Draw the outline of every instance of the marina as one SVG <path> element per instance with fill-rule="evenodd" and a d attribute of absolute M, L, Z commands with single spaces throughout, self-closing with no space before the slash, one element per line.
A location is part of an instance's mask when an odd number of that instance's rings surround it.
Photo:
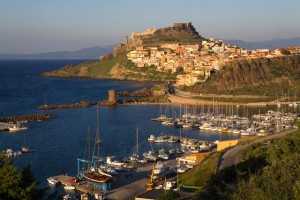
<path fill-rule="evenodd" d="M 182 145 L 190 145 L 194 142 L 200 145 L 205 141 L 213 144 L 217 140 L 227 140 L 241 138 L 239 134 L 225 133 L 197 128 L 176 126 L 171 123 L 154 122 L 150 120 L 163 114 L 168 118 L 181 118 L 193 122 L 192 118 L 187 113 L 193 114 L 215 113 L 214 120 L 218 114 L 224 113 L 227 119 L 233 114 L 246 117 L 255 115 L 259 116 L 256 121 L 266 124 L 267 116 L 263 115 L 269 110 L 279 111 L 283 113 L 299 113 L 300 106 L 294 107 L 283 105 L 279 109 L 275 107 L 244 108 L 243 106 L 237 107 L 198 106 L 162 105 L 148 104 L 150 105 L 135 105 L 99 107 L 99 118 L 101 138 L 101 156 L 105 158 L 114 155 L 117 159 L 128 157 L 134 154 L 139 155 L 138 160 L 144 161 L 142 154 L 146 152 L 155 157 L 160 153 L 162 162 L 175 162 L 169 165 L 170 172 L 177 163 L 175 158 L 186 155 L 182 150 Z M 92 136 L 97 131 L 96 114 L 96 107 L 87 107 L 87 108 L 47 110 L 51 116 L 57 116 L 51 120 L 47 120 L 36 123 L 28 121 L 25 125 L 28 129 L 15 132 L 0 132 L 0 144 L 1 150 L 10 149 L 14 152 L 21 151 L 21 147 L 30 147 L 35 153 L 24 153 L 20 156 L 13 158 L 13 162 L 20 170 L 30 164 L 36 181 L 40 182 L 39 187 L 44 187 L 48 185 L 47 178 L 52 177 L 59 179 L 64 184 L 75 184 L 76 191 L 89 192 L 104 191 L 98 188 L 94 191 L 94 187 L 86 181 L 75 183 L 69 183 L 77 175 L 78 171 L 76 163 L 78 158 L 89 160 L 85 157 L 86 131 L 89 127 Z M 90 102 L 96 102 L 107 99 L 107 91 L 113 88 L 117 91 L 134 90 L 149 86 L 150 84 L 123 81 L 101 80 L 54 79 L 41 78 L 37 76 L 42 71 L 52 71 L 54 66 L 60 67 L 72 61 L 42 61 L 44 68 L 40 67 L 41 63 L 37 61 L 7 61 L 2 65 L 5 78 L 0 80 L 1 84 L 8 87 L 0 87 L 0 93 L 5 94 L 0 103 L 0 110 L 7 116 L 19 116 L 23 114 L 30 115 L 34 113 L 43 114 L 44 110 L 38 110 L 38 105 L 49 104 L 65 104 L 71 102 L 79 102 L 84 99 Z M 130 171 L 119 171 L 116 180 L 112 182 L 111 187 L 106 193 L 108 197 L 128 197 L 137 196 L 146 191 L 146 183 L 152 167 L 151 162 L 145 163 L 138 163 L 138 167 Z M 149 135 L 160 136 L 160 132 L 173 139 L 157 143 L 148 141 Z M 179 166 L 178 171 L 183 173 L 187 170 L 186 166 Z M 15 77 L 15 72 L 21 73 L 24 66 L 28 69 L 25 74 L 19 74 Z M 14 68 L 14 74 L 9 74 L 10 68 Z M 190 144 L 183 142 L 187 139 L 191 140 Z M 135 194 L 130 194 L 131 190 L 137 190 Z M 277 125 L 277 119 L 271 123 Z M 27 137 L 24 144 L 24 133 Z M 138 127 L 138 140 L 136 132 Z M 71 176 L 61 175 L 66 173 Z M 131 158 L 136 159 L 137 155 Z M 16 66 L 11 66 L 10 62 Z M 167 158 L 162 149 L 167 154 Z"/>

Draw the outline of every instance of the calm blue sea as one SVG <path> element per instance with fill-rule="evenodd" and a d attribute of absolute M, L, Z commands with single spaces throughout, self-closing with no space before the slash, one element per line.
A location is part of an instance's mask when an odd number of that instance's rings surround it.
<path fill-rule="evenodd" d="M 38 109 L 38 105 L 49 104 L 63 104 L 79 102 L 83 100 L 94 102 L 107 99 L 107 91 L 112 88 L 118 91 L 127 90 L 131 91 L 152 85 L 148 83 L 124 81 L 72 79 L 42 78 L 37 76 L 43 72 L 54 70 L 68 64 L 74 64 L 84 62 L 84 60 L 0 60 L 0 116 L 22 115 L 40 113 L 48 113 L 56 115 L 56 119 L 45 121 L 27 123 L 28 130 L 14 133 L 0 132 L 0 150 L 12 149 L 19 150 L 25 144 L 36 151 L 33 153 L 25 154 L 12 160 L 19 168 L 23 168 L 27 163 L 31 165 L 35 177 L 42 185 L 46 185 L 46 178 L 60 174 L 76 175 L 77 169 L 77 158 L 83 158 L 85 150 L 88 128 L 93 139 L 96 133 L 97 119 L 97 107 L 72 109 L 42 111 Z M 165 112 L 171 116 L 179 115 L 179 107 L 155 105 L 126 105 L 128 106 L 105 107 L 99 107 L 99 116 L 100 136 L 102 141 L 101 150 L 101 156 L 114 155 L 121 157 L 130 155 L 136 148 L 136 131 L 138 127 L 139 145 L 139 154 L 152 149 L 157 150 L 162 148 L 169 149 L 179 144 L 152 144 L 147 141 L 148 135 L 164 133 L 172 135 L 179 135 L 180 130 L 172 127 L 166 127 L 157 122 L 152 122 L 150 119 L 158 116 L 161 112 Z M 198 130 L 182 130 L 182 136 L 212 141 L 232 138 L 236 136 L 203 133 Z"/>

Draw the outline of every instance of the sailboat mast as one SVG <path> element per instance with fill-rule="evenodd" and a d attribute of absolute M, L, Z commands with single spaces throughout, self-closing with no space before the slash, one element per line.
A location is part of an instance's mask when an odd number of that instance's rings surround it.
<path fill-rule="evenodd" d="M 138 127 L 136 131 L 137 143 L 137 156 L 138 154 Z"/>
<path fill-rule="evenodd" d="M 100 142 L 101 144 L 100 137 L 99 122 L 99 116 L 98 105 L 97 108 L 97 134 L 96 138 L 97 150 L 97 166 L 98 166 L 100 158 Z"/>

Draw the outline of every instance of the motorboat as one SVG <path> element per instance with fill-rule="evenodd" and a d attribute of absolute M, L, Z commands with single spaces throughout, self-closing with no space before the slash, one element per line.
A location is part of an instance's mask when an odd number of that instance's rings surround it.
<path fill-rule="evenodd" d="M 149 142 L 154 142 L 156 137 L 152 134 L 151 134 L 148 139 Z"/>
<path fill-rule="evenodd" d="M 171 136 L 167 141 L 170 143 L 174 143 L 179 142 L 179 139 Z"/>
<path fill-rule="evenodd" d="M 48 183 L 52 185 L 56 185 L 60 183 L 60 182 L 52 177 L 48 177 L 50 178 L 47 178 Z"/>
<path fill-rule="evenodd" d="M 29 128 L 19 123 L 15 123 L 17 124 L 9 124 L 8 128 L 10 132 L 11 131 L 19 131 L 28 129 Z"/>
<path fill-rule="evenodd" d="M 155 121 L 161 122 L 169 120 L 167 119 L 169 118 L 165 115 L 162 115 L 156 118 L 153 118 L 150 120 Z"/>
<path fill-rule="evenodd" d="M 159 149 L 158 158 L 165 160 L 168 160 L 169 159 L 169 155 L 166 153 L 164 149 L 161 149 L 160 151 Z"/>
<path fill-rule="evenodd" d="M 70 194 L 66 194 L 63 196 L 63 200 L 71 200 L 71 195 Z"/>
<path fill-rule="evenodd" d="M 163 187 L 163 185 L 161 184 L 157 186 L 156 185 L 155 189 L 162 189 Z"/>
<path fill-rule="evenodd" d="M 120 160 L 115 159 L 115 156 L 108 156 L 106 160 L 106 162 L 108 165 L 119 166 L 123 166 L 121 165 L 126 164 Z"/>
<path fill-rule="evenodd" d="M 64 189 L 69 190 L 75 190 L 76 189 L 74 185 L 68 184 L 64 186 Z"/>
<path fill-rule="evenodd" d="M 175 186 L 175 182 L 166 182 L 164 188 L 166 190 L 170 190 L 174 188 Z"/>
<path fill-rule="evenodd" d="M 153 150 L 151 151 L 149 151 L 143 154 L 144 158 L 149 161 L 155 161 L 157 159 L 156 154 Z"/>
<path fill-rule="evenodd" d="M 166 139 L 162 136 L 157 137 L 154 141 L 156 143 L 161 143 L 168 142 L 168 139 Z"/>
<path fill-rule="evenodd" d="M 33 152 L 35 151 L 31 149 L 28 147 L 24 147 L 24 145 L 21 149 L 22 154 L 23 153 L 28 153 Z"/>
<path fill-rule="evenodd" d="M 178 167 L 177 168 L 178 173 L 183 174 L 181 173 L 185 173 L 188 169 L 186 165 L 183 164 Z"/>
<path fill-rule="evenodd" d="M 104 167 L 102 170 L 106 173 L 112 175 L 118 175 L 119 174 L 115 168 L 111 167 Z"/>

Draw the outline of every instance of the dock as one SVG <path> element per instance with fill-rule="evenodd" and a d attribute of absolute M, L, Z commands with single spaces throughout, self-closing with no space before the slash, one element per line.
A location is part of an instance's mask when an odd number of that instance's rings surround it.
<path fill-rule="evenodd" d="M 178 142 L 187 141 L 189 141 L 197 143 L 204 143 L 202 142 L 208 143 L 212 143 L 204 140 L 190 138 L 182 137 L 171 135 L 163 135 L 161 136 L 165 139 L 171 138 L 171 137 L 176 140 L 178 140 Z"/>
<path fill-rule="evenodd" d="M 83 180 L 84 181 L 74 182 L 70 182 L 70 180 L 73 180 L 77 177 L 73 177 L 66 175 L 60 175 L 56 176 L 53 176 L 53 178 L 57 180 L 63 185 L 71 184 L 74 185 L 76 190 L 84 193 L 93 194 L 102 194 L 105 192 L 102 189 L 95 187 L 92 185 L 88 183 L 90 182 Z"/>

